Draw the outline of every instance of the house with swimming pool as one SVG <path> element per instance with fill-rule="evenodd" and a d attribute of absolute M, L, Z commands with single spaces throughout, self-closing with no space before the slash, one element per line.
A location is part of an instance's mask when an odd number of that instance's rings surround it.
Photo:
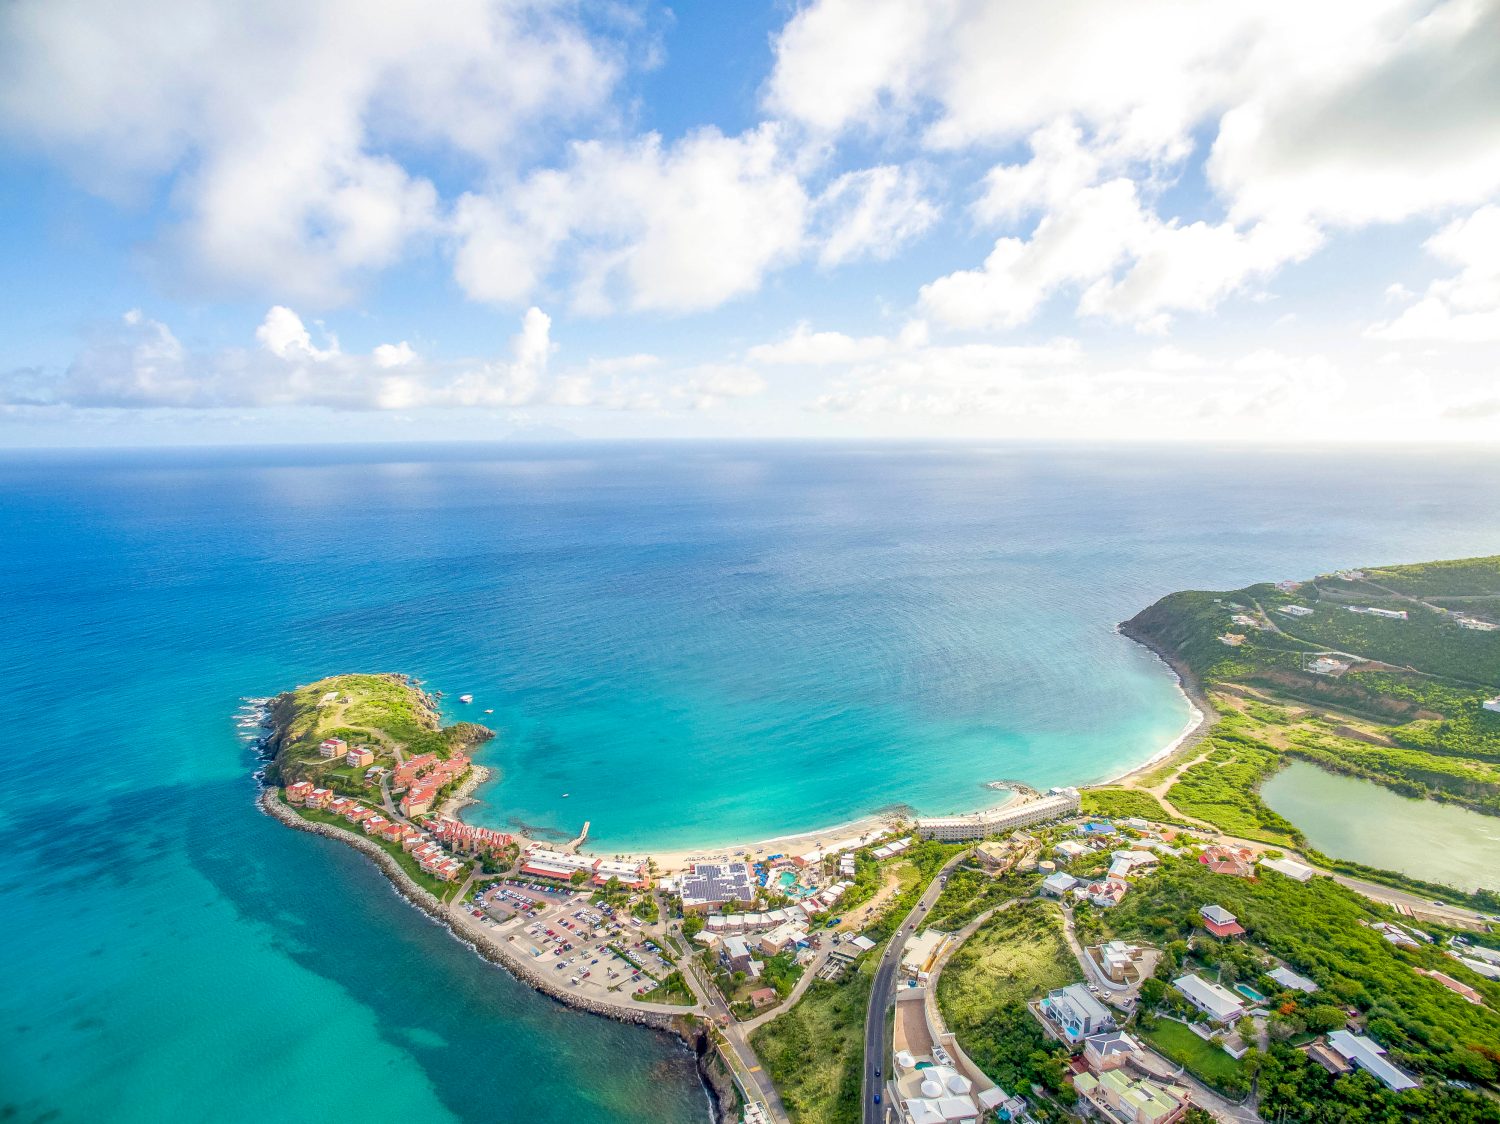
<path fill-rule="evenodd" d="M 1216 983 L 1206 980 L 1194 973 L 1189 973 L 1173 981 L 1173 985 L 1193 1006 L 1215 1023 L 1224 1024 L 1232 1023 L 1245 1014 L 1246 1009 L 1243 1001 L 1233 993 Z"/>

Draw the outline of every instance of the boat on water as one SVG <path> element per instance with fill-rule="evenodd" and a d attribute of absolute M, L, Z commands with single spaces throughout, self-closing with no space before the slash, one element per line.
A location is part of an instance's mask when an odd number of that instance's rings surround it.
<path fill-rule="evenodd" d="M 470 694 L 462 694 L 459 698 L 460 703 L 467 704 L 472 703 L 474 697 Z"/>
<path fill-rule="evenodd" d="M 486 709 L 484 711 L 485 714 L 493 714 L 494 710 L 492 708 Z"/>
<path fill-rule="evenodd" d="M 568 798 L 570 795 L 570 793 L 563 793 L 561 798 Z"/>

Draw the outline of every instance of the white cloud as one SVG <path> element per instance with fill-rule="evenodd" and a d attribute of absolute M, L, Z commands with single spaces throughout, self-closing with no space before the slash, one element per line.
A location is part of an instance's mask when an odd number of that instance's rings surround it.
<path fill-rule="evenodd" d="M 316 345 L 300 316 L 288 307 L 272 307 L 255 333 L 257 348 L 194 352 L 183 346 L 167 326 L 133 311 L 96 335 L 63 374 L 48 378 L 32 371 L 0 377 L 0 402 L 11 405 L 138 409 L 158 407 L 193 409 L 317 406 L 351 410 L 394 410 L 438 406 L 514 406 L 542 400 L 550 390 L 546 377 L 551 349 L 549 317 L 536 307 L 526 311 L 508 359 L 434 363 L 423 360 L 408 344 L 381 344 L 367 354 L 346 353 L 331 335 L 325 347 Z"/>
<path fill-rule="evenodd" d="M 1393 320 L 1372 326 L 1366 334 L 1373 338 L 1395 341 L 1437 341 L 1467 343 L 1500 341 L 1500 205 L 1490 204 L 1444 227 L 1424 244 L 1430 253 L 1442 261 L 1461 268 L 1457 275 L 1432 281 L 1423 296 Z M 1392 285 L 1386 293 L 1396 299 L 1408 299 L 1413 295 L 1405 286 Z"/>
<path fill-rule="evenodd" d="M 886 259 L 930 228 L 939 216 L 939 208 L 926 197 L 921 176 L 909 169 L 888 165 L 842 174 L 819 197 L 815 205 L 824 226 L 819 253 L 819 264 L 830 267 L 863 258 Z"/>
<path fill-rule="evenodd" d="M 628 144 L 581 143 L 574 145 L 565 167 L 537 172 L 504 190 L 461 198 L 458 206 L 456 276 L 472 298 L 506 303 L 526 297 L 563 259 L 564 272 L 574 277 L 574 301 L 585 311 L 602 312 L 621 304 L 631 308 L 681 311 L 713 307 L 757 288 L 766 271 L 797 256 L 802 245 L 809 201 L 800 180 L 779 147 L 778 129 L 768 125 L 731 137 L 707 127 L 667 146 L 654 134 Z"/>
<path fill-rule="evenodd" d="M 22 1 L 0 10 L 0 115 L 12 132 L 66 159 L 80 177 L 100 191 L 114 194 L 125 179 L 147 187 L 156 176 L 170 177 L 177 227 L 169 241 L 197 271 L 217 279 L 321 301 L 343 299 L 354 276 L 395 262 L 412 236 L 432 232 L 441 218 L 435 186 L 403 166 L 395 153 L 440 147 L 493 167 L 515 158 L 536 126 L 598 111 L 621 69 L 613 51 L 591 40 L 565 3 L 459 0 L 435 6 L 415 0 L 392 0 L 374 5 L 347 0 L 310 4 L 273 0 L 163 0 L 142 6 L 93 0 Z"/>
<path fill-rule="evenodd" d="M 1124 177 L 1075 191 L 1040 220 L 1029 239 L 1000 238 L 981 269 L 955 272 L 923 286 L 920 297 L 923 310 L 944 323 L 967 328 L 1010 328 L 1029 321 L 1048 298 L 1062 289 L 1084 286 L 1077 311 L 1157 328 L 1163 311 L 1210 309 L 1229 293 L 1291 261 L 1306 257 L 1321 241 L 1308 227 L 1262 222 L 1243 232 L 1228 223 L 1164 221 L 1142 203 L 1135 181 Z"/>
<path fill-rule="evenodd" d="M 382 344 L 375 347 L 372 352 L 372 358 L 376 366 L 382 369 L 408 366 L 416 362 L 418 355 L 408 342 L 403 340 L 396 344 Z"/>
<path fill-rule="evenodd" d="M 985 223 L 1008 224 L 1041 214 L 1032 234 L 1000 239 L 982 269 L 954 272 L 923 290 L 924 308 L 947 323 L 1002 328 L 1024 322 L 1058 289 L 1087 284 L 1079 309 L 1163 331 L 1173 310 L 1204 311 L 1320 247 L 1329 229 L 1398 221 L 1488 199 L 1500 188 L 1500 140 L 1493 109 L 1500 101 L 1500 4 L 1493 0 L 1344 0 L 1310 6 L 1286 0 L 1248 7 L 1160 0 L 1113 6 L 1066 0 L 1039 8 L 994 0 L 887 0 L 872 7 L 847 0 L 812 0 L 780 34 L 765 104 L 820 133 L 874 128 L 896 139 L 917 128 L 929 149 L 980 149 L 1029 140 L 1030 159 L 998 164 L 988 174 L 973 213 Z M 1224 218 L 1157 214 L 1163 197 L 1204 135 L 1211 139 L 1205 171 Z M 869 35 L 880 39 L 846 67 L 843 62 Z"/>

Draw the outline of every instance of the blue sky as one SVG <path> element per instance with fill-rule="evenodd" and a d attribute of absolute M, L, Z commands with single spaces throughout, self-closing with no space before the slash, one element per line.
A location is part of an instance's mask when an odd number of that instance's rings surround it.
<path fill-rule="evenodd" d="M 0 445 L 492 438 L 538 430 L 604 438 L 682 436 L 1491 442 L 1500 436 L 1500 202 L 1500 0 L 1270 3 L 1234 13 L 1207 2 L 1021 4 L 994 0 L 830 0 L 761 4 L 381 3 L 17 1 L 0 12 L 0 278 Z"/>

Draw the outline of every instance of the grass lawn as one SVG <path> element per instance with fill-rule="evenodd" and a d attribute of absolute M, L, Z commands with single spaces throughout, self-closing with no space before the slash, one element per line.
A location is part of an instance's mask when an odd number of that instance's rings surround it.
<path fill-rule="evenodd" d="M 1138 1028 L 1140 1035 L 1162 1054 L 1183 1065 L 1199 1079 L 1212 1086 L 1226 1090 L 1242 1087 L 1245 1080 L 1243 1063 L 1231 1057 L 1221 1049 L 1203 1040 L 1184 1024 L 1162 1017 L 1150 1030 Z"/>
<path fill-rule="evenodd" d="M 1063 938 L 1060 912 L 1053 906 L 1035 901 L 1024 901 L 996 915 L 954 954 L 940 976 L 937 1000 L 945 1020 L 966 1053 L 986 1073 L 1010 1092 L 1023 1092 L 1036 1082 L 1064 1103 L 1071 1103 L 1072 1091 L 1066 1083 L 1061 1059 L 1066 1050 L 1049 1039 L 1024 1004 L 1026 1000 L 1079 979 L 1081 973 Z"/>
<path fill-rule="evenodd" d="M 674 1004 L 690 1006 L 696 1003 L 696 998 L 682 976 L 681 972 L 675 971 L 670 974 L 655 987 L 644 993 L 634 996 L 637 1001 L 664 1004 Z"/>

